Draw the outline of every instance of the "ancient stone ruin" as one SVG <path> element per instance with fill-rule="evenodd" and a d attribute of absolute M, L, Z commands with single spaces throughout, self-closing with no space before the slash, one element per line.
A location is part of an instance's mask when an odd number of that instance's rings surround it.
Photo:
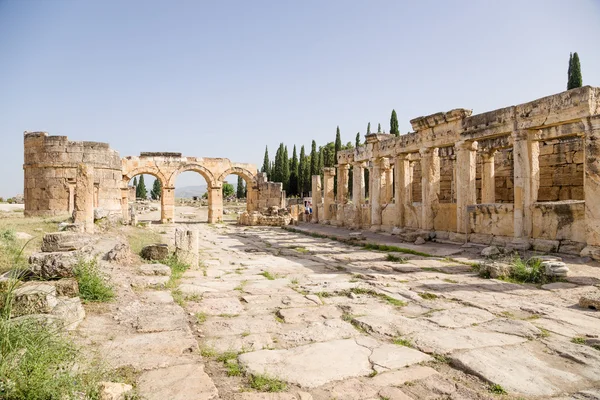
<path fill-rule="evenodd" d="M 120 158 L 119 154 L 105 143 L 71 141 L 65 136 L 50 136 L 45 132 L 24 132 L 25 216 L 36 216 L 74 215 L 74 222 L 88 232 L 93 231 L 94 209 L 102 209 L 106 212 L 119 215 L 125 221 L 129 221 L 131 217 L 128 207 L 131 195 L 128 183 L 135 176 L 142 174 L 151 175 L 160 180 L 163 189 L 161 199 L 161 222 L 166 223 L 174 222 L 175 194 L 175 180 L 181 172 L 194 171 L 203 176 L 208 185 L 208 223 L 222 222 L 223 210 L 222 185 L 228 175 L 233 174 L 243 177 L 247 186 L 247 212 L 263 211 L 271 207 L 285 207 L 285 194 L 280 183 L 268 182 L 265 174 L 258 173 L 255 165 L 233 162 L 224 158 L 207 158 L 185 157 L 180 153 L 141 153 L 140 156 Z"/>
<path fill-rule="evenodd" d="M 325 168 L 323 189 L 319 177 L 313 177 L 314 222 L 365 229 L 391 231 L 412 242 L 418 237 L 506 246 L 543 251 L 554 251 L 600 258 L 600 153 L 600 88 L 586 86 L 523 104 L 475 115 L 468 109 L 456 109 L 410 120 L 415 132 L 397 137 L 387 134 L 370 134 L 365 145 L 352 150 L 338 152 L 337 168 Z M 354 172 L 352 198 L 348 194 L 349 168 Z M 370 174 L 367 199 L 364 170 L 368 168 Z M 337 169 L 337 194 L 332 190 Z"/>

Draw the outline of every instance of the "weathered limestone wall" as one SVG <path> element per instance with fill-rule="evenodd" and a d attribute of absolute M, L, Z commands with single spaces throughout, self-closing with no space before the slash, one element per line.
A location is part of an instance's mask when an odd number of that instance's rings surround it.
<path fill-rule="evenodd" d="M 369 167 L 369 195 L 368 202 L 362 191 L 353 193 L 352 202 L 371 208 L 369 214 L 355 207 L 354 216 L 345 208 L 343 217 L 338 214 L 337 223 L 364 229 L 387 230 L 398 228 L 402 238 L 415 237 L 413 233 L 403 231 L 417 231 L 425 237 L 433 231 L 451 240 L 509 244 L 517 248 L 532 248 L 542 250 L 561 248 L 572 253 L 586 245 L 581 253 L 600 259 L 600 160 L 600 88 L 586 86 L 529 102 L 476 115 L 466 109 L 456 109 L 410 120 L 415 132 L 397 137 L 385 134 L 368 134 L 365 144 L 355 149 L 338 152 L 338 171 Z M 344 193 L 345 188 L 338 187 L 338 193 Z M 389 192 L 390 186 L 395 189 L 392 197 Z M 581 201 L 567 205 L 563 201 Z"/>
<path fill-rule="evenodd" d="M 83 163 L 93 168 L 94 172 L 94 184 L 96 192 L 93 206 L 103 208 L 109 211 L 119 212 L 121 208 L 120 202 L 121 194 L 121 160 L 117 152 L 109 148 L 108 144 L 92 142 L 71 141 L 65 136 L 50 136 L 45 132 L 25 132 L 24 137 L 24 182 L 25 216 L 40 216 L 69 215 L 73 212 L 75 205 L 75 188 L 78 165 Z"/>

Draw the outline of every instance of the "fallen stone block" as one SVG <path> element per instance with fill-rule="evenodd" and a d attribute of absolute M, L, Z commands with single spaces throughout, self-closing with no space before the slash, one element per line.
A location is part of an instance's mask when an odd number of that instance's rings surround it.
<path fill-rule="evenodd" d="M 51 310 L 51 315 L 59 319 L 61 327 L 67 330 L 75 330 L 81 321 L 82 322 L 85 317 L 85 311 L 82 305 L 79 297 L 69 298 L 62 297 L 58 299 L 58 304 Z"/>
<path fill-rule="evenodd" d="M 414 243 L 416 245 L 421 245 L 426 243 L 426 241 L 423 237 L 419 236 L 419 238 L 418 236 Z"/>
<path fill-rule="evenodd" d="M 578 242 L 567 240 L 562 240 L 560 243 L 558 251 L 561 253 L 576 255 L 579 255 L 586 246 L 586 245 L 587 244 Z"/>
<path fill-rule="evenodd" d="M 109 213 L 109 211 L 108 211 L 103 208 L 95 208 L 94 211 L 94 221 L 97 221 L 105 218 L 108 217 Z"/>
<path fill-rule="evenodd" d="M 501 253 L 500 249 L 496 246 L 491 246 L 484 248 L 481 252 L 481 256 L 490 258 L 495 257 L 501 254 Z"/>
<path fill-rule="evenodd" d="M 79 250 L 91 243 L 91 237 L 77 232 L 72 232 L 64 231 L 60 232 L 49 233 L 44 236 L 41 248 L 42 252 L 62 252 Z"/>
<path fill-rule="evenodd" d="M 154 245 L 145 246 L 141 251 L 141 257 L 147 260 L 154 260 L 159 261 L 163 260 L 167 258 L 169 254 L 169 250 L 167 244 L 152 244 Z"/>
<path fill-rule="evenodd" d="M 535 239 L 532 242 L 532 246 L 533 250 L 548 253 L 553 252 L 557 252 L 559 248 L 559 243 L 561 243 L 557 240 Z"/>
<path fill-rule="evenodd" d="M 544 269 L 546 275 L 554 277 L 563 277 L 568 275 L 569 269 L 564 262 L 558 261 L 543 261 L 541 264 Z"/>
<path fill-rule="evenodd" d="M 118 243 L 106 254 L 105 258 L 107 261 L 119 263 L 124 264 L 131 262 L 132 256 L 131 250 L 129 244 L 125 243 Z"/>
<path fill-rule="evenodd" d="M 591 309 L 600 310 L 600 293 L 595 293 L 597 294 L 589 294 L 581 297 L 578 303 L 580 307 L 588 309 Z"/>
<path fill-rule="evenodd" d="M 16 317 L 29 314 L 48 313 L 58 304 L 58 300 L 56 296 L 56 288 L 52 285 L 44 283 L 37 283 L 24 286 L 17 288 L 13 293 L 13 300 L 12 315 Z"/>
<path fill-rule="evenodd" d="M 30 256 L 29 261 L 29 270 L 35 275 L 44 279 L 52 279 L 73 277 L 73 268 L 77 265 L 80 260 L 86 260 L 90 257 L 79 251 L 70 251 L 68 252 L 64 252 L 36 253 Z"/>
<path fill-rule="evenodd" d="M 59 280 L 53 281 L 42 281 L 44 282 L 36 281 L 31 281 L 24 283 L 22 287 L 33 286 L 39 285 L 41 283 L 49 285 L 54 286 L 56 290 L 56 296 L 69 297 L 75 297 L 79 296 L 79 288 L 77 280 L 73 278 L 64 278 Z"/>

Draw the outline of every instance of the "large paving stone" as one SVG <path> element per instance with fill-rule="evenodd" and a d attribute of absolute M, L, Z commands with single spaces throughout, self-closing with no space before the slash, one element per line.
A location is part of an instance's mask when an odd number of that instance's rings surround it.
<path fill-rule="evenodd" d="M 410 381 L 414 381 L 427 378 L 430 376 L 438 374 L 436 370 L 426 366 L 416 365 L 394 371 L 385 372 L 378 374 L 374 377 L 369 379 L 369 383 L 378 386 L 401 386 Z"/>
<path fill-rule="evenodd" d="M 285 324 L 281 327 L 278 337 L 281 342 L 295 346 L 308 343 L 317 342 L 324 342 L 336 339 L 343 339 L 356 336 L 360 333 L 350 324 L 339 319 L 330 319 L 324 321 L 312 322 L 305 324 L 294 324 L 289 326 Z"/>
<path fill-rule="evenodd" d="M 267 333 L 254 333 L 246 332 L 242 336 L 229 335 L 218 337 L 209 337 L 204 340 L 203 345 L 220 353 L 229 352 L 256 351 L 271 348 L 273 348 L 274 344 L 271 334 Z"/>
<path fill-rule="evenodd" d="M 370 357 L 371 362 L 377 366 L 382 367 L 381 371 L 387 369 L 389 370 L 402 368 L 414 364 L 427 361 L 432 361 L 431 357 L 417 350 L 403 346 L 399 346 L 394 344 L 385 344 L 374 349 Z"/>
<path fill-rule="evenodd" d="M 239 362 L 252 374 L 267 374 L 276 378 L 308 388 L 314 388 L 329 382 L 349 378 L 369 375 L 372 371 L 369 360 L 370 350 L 357 344 L 354 339 L 345 339 L 307 345 L 285 350 L 265 350 L 239 355 Z"/>
<path fill-rule="evenodd" d="M 428 353 L 446 354 L 461 349 L 471 349 L 492 346 L 501 346 L 521 343 L 526 341 L 526 338 L 500 333 L 492 332 L 474 327 L 472 328 L 444 329 L 431 329 L 419 332 L 411 335 L 417 348 Z"/>
<path fill-rule="evenodd" d="M 241 335 L 248 332 L 253 333 L 260 333 L 277 332 L 280 328 L 280 323 L 276 322 L 275 317 L 272 313 L 267 315 L 247 316 L 246 315 L 233 318 L 211 318 L 202 325 L 202 330 L 206 336 L 210 336 L 217 337 L 229 335 Z"/>
<path fill-rule="evenodd" d="M 542 334 L 541 330 L 536 327 L 528 321 L 508 319 L 504 318 L 498 318 L 482 324 L 481 327 L 492 331 L 512 335 L 520 336 L 528 339 L 532 339 Z"/>
<path fill-rule="evenodd" d="M 167 276 L 171 276 L 171 268 L 163 264 L 157 263 L 155 264 L 145 264 L 140 266 L 138 270 L 140 274 L 145 275 L 154 276 L 152 275 Z"/>
<path fill-rule="evenodd" d="M 177 365 L 165 368 L 161 368 L 143 373 L 139 378 L 137 388 L 140 394 L 144 399 L 151 400 L 209 400 L 218 398 L 218 392 L 212 380 L 204 371 L 203 365 L 199 364 L 186 364 L 184 365 Z"/>
<path fill-rule="evenodd" d="M 446 310 L 435 312 L 427 319 L 442 327 L 457 328 L 471 326 L 472 324 L 485 322 L 494 319 L 494 315 L 484 310 L 471 307 L 463 307 L 459 308 Z"/>
<path fill-rule="evenodd" d="M 244 308 L 237 297 L 225 297 L 221 298 L 211 298 L 203 299 L 200 304 L 193 309 L 198 312 L 202 312 L 208 315 L 219 315 L 223 314 L 234 315 L 242 313 L 244 310 Z"/>
<path fill-rule="evenodd" d="M 137 369 L 144 370 L 160 367 L 164 367 L 190 362 L 185 356 L 190 354 L 197 349 L 197 343 L 193 336 L 179 331 L 166 331 L 168 332 L 146 333 L 119 335 L 111 340 L 102 343 L 101 348 L 101 353 L 107 357 L 111 364 L 116 368 L 123 366 L 130 365 Z"/>
<path fill-rule="evenodd" d="M 298 391 L 299 392 L 291 393 L 240 393 L 235 395 L 234 399 L 237 400 L 313 400 L 313 398 L 310 394 L 306 392 Z"/>
<path fill-rule="evenodd" d="M 312 307 L 290 308 L 282 309 L 277 312 L 277 315 L 287 323 L 294 323 L 309 322 L 322 321 L 328 319 L 336 319 L 341 317 L 342 313 L 336 306 L 323 306 L 321 307 Z"/>
<path fill-rule="evenodd" d="M 508 393 L 530 396 L 546 397 L 562 393 L 565 389 L 582 380 L 580 376 L 564 370 L 559 369 L 552 365 L 538 353 L 525 346 L 514 346 L 500 347 L 496 346 L 486 348 L 470 350 L 456 354 L 451 357 L 453 365 L 468 372 L 476 375 L 489 382 L 501 385 Z"/>

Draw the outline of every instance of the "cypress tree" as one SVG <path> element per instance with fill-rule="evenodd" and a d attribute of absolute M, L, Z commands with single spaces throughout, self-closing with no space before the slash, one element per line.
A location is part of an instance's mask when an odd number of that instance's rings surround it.
<path fill-rule="evenodd" d="M 293 149 L 293 153 L 290 166 L 290 173 L 288 189 L 288 195 L 298 195 L 299 191 L 299 164 L 297 155 L 296 146 L 294 145 Z"/>
<path fill-rule="evenodd" d="M 136 192 L 136 197 L 140 199 L 147 199 L 147 189 L 144 182 L 144 177 L 143 173 L 140 177 L 137 187 Z"/>
<path fill-rule="evenodd" d="M 318 160 L 317 164 L 318 174 L 321 175 L 321 180 L 323 180 L 323 170 L 325 162 L 324 159 L 324 155 L 325 151 L 324 151 L 323 147 L 320 147 L 318 154 Z"/>
<path fill-rule="evenodd" d="M 576 88 L 582 87 L 582 77 L 579 57 L 577 52 L 574 52 L 572 59 L 572 64 L 570 69 L 570 73 L 571 73 L 568 86 L 568 90 Z"/>
<path fill-rule="evenodd" d="M 244 181 L 242 177 L 238 175 L 237 184 L 236 196 L 238 199 L 247 197 L 246 196 L 245 193 Z"/>
<path fill-rule="evenodd" d="M 361 145 L 360 132 L 357 132 L 355 140 L 355 147 L 357 148 Z"/>
<path fill-rule="evenodd" d="M 571 52 L 569 57 L 568 74 L 567 90 L 571 89 L 570 88 L 571 83 L 572 67 L 572 63 L 573 53 Z"/>
<path fill-rule="evenodd" d="M 378 129 L 377 133 L 382 133 L 381 126 L 380 122 L 378 125 Z"/>
<path fill-rule="evenodd" d="M 395 136 L 399 136 L 399 126 L 397 116 L 395 109 L 393 109 L 392 112 L 390 122 L 390 134 L 392 134 Z"/>
<path fill-rule="evenodd" d="M 265 147 L 265 152 L 264 156 L 263 165 L 261 169 L 261 172 L 267 173 L 268 178 L 269 177 L 271 172 L 270 169 L 270 165 L 268 151 L 268 146 Z"/>
<path fill-rule="evenodd" d="M 301 146 L 299 161 L 298 170 L 298 194 L 303 195 L 304 195 L 305 189 L 306 184 L 305 183 L 306 173 L 305 175 L 306 163 L 306 157 L 305 152 L 304 145 Z"/>
<path fill-rule="evenodd" d="M 342 145 L 339 126 L 337 126 L 335 143 L 334 148 L 334 161 L 332 166 L 335 166 L 338 162 L 338 151 L 342 150 Z M 337 194 L 337 173 L 334 179 L 334 194 Z"/>
<path fill-rule="evenodd" d="M 288 156 L 288 150 L 286 145 L 284 148 L 282 160 L 282 179 L 283 187 L 286 191 L 289 186 L 290 172 L 290 160 Z"/>
<path fill-rule="evenodd" d="M 366 135 L 370 135 L 371 133 L 371 126 L 369 121 L 367 128 L 367 130 Z"/>
<path fill-rule="evenodd" d="M 306 156 L 305 162 L 304 173 L 304 186 L 303 190 L 306 195 L 308 195 L 311 191 L 312 184 L 311 171 L 311 158 L 310 156 Z"/>
<path fill-rule="evenodd" d="M 138 185 L 137 181 L 137 177 L 138 176 L 134 177 L 133 182 L 133 187 L 136 187 L 137 189 L 137 183 Z"/>
<path fill-rule="evenodd" d="M 320 171 L 318 167 L 319 157 L 319 156 L 316 149 L 316 143 L 313 139 L 311 146 L 310 163 L 310 176 L 316 175 L 320 174 Z"/>
<path fill-rule="evenodd" d="M 161 198 L 162 192 L 162 186 L 160 181 L 157 177 L 154 181 L 152 189 L 150 193 L 151 197 L 153 200 L 157 200 Z"/>

